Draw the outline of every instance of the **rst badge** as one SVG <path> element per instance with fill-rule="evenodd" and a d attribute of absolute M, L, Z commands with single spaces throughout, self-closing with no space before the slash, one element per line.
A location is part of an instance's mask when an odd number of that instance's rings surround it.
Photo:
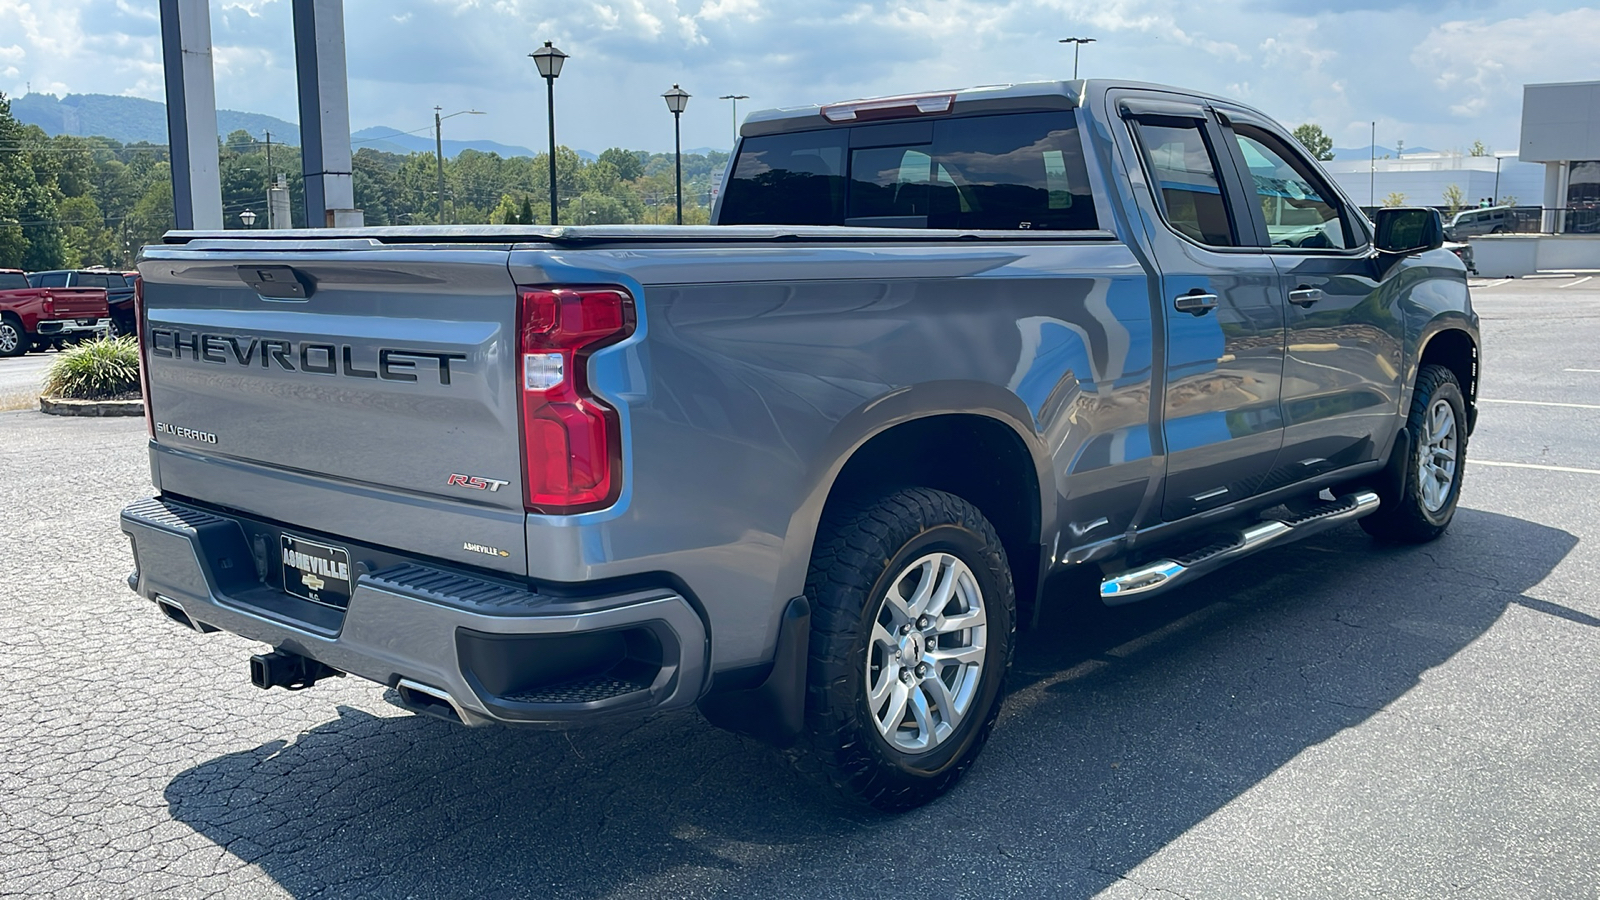
<path fill-rule="evenodd" d="M 450 474 L 446 485 L 483 491 L 496 492 L 502 487 L 507 485 L 508 481 L 456 474 Z"/>

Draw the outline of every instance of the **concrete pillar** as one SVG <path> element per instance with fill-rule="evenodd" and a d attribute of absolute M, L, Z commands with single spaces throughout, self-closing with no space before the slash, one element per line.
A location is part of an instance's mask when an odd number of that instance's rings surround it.
<path fill-rule="evenodd" d="M 1545 179 L 1541 228 L 1542 233 L 1556 233 L 1562 229 L 1564 215 L 1558 210 L 1566 204 L 1566 162 L 1545 162 Z"/>
<path fill-rule="evenodd" d="M 268 228 L 286 229 L 292 227 L 292 218 L 290 193 L 282 175 L 279 175 L 277 181 L 268 191 Z"/>
<path fill-rule="evenodd" d="M 215 90 L 208 0 L 159 0 L 176 229 L 219 229 L 223 228 Z"/>
<path fill-rule="evenodd" d="M 298 82 L 300 125 L 307 223 L 311 227 L 360 227 L 364 221 L 360 211 L 354 208 L 346 62 L 342 0 L 293 0 L 292 7 Z"/>

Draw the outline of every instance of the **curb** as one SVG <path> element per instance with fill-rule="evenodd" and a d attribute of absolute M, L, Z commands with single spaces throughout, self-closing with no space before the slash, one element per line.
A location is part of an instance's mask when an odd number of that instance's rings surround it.
<path fill-rule="evenodd" d="M 107 400 L 101 401 L 51 398 L 40 396 L 39 401 L 39 410 L 46 414 L 62 416 L 95 417 L 112 417 L 141 416 L 145 413 L 143 399 L 125 400 Z"/>

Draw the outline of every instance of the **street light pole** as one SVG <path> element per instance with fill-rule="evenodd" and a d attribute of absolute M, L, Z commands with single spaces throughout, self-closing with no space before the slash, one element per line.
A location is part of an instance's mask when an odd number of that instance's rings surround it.
<path fill-rule="evenodd" d="M 676 221 L 679 226 L 683 225 L 683 200 L 681 154 L 681 116 L 691 95 L 681 89 L 680 85 L 674 84 L 672 89 L 662 95 L 674 117 L 675 141 L 675 159 L 677 216 Z"/>
<path fill-rule="evenodd" d="M 737 101 L 742 100 L 749 99 L 748 95 L 724 95 L 718 98 L 732 101 L 733 117 L 733 130 L 734 144 L 736 147 L 739 137 L 739 121 L 737 115 Z"/>
<path fill-rule="evenodd" d="M 549 130 L 549 190 L 550 220 L 552 225 L 558 224 L 558 204 L 555 127 L 553 83 L 560 74 L 564 61 L 569 56 L 553 46 L 552 42 L 546 41 L 543 46 L 528 56 L 533 58 L 540 74 L 547 82 L 547 99 Z"/>
<path fill-rule="evenodd" d="M 1070 43 L 1074 45 L 1074 60 L 1073 79 L 1078 80 L 1078 73 L 1079 53 L 1083 44 L 1095 42 L 1096 38 L 1082 37 L 1070 37 L 1065 39 L 1061 39 L 1058 43 Z"/>

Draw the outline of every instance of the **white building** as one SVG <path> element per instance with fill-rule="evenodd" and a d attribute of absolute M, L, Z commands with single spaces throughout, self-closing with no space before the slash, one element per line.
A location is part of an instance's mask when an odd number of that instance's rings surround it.
<path fill-rule="evenodd" d="M 1502 152 L 1480 157 L 1449 153 L 1406 153 L 1399 158 L 1369 160 L 1334 160 L 1322 164 L 1352 201 L 1364 206 L 1379 206 L 1392 194 L 1402 194 L 1406 205 L 1445 207 L 1450 203 L 1444 195 L 1452 185 L 1460 188 L 1464 206 L 1477 206 L 1485 199 L 1492 205 L 1540 206 L 1544 200 L 1546 175 L 1544 166 L 1520 161 L 1516 152 Z"/>
<path fill-rule="evenodd" d="M 1545 164 L 1542 204 L 1546 209 L 1544 230 L 1557 233 L 1597 233 L 1600 213 L 1600 81 L 1525 85 L 1522 117 L 1521 158 Z"/>

